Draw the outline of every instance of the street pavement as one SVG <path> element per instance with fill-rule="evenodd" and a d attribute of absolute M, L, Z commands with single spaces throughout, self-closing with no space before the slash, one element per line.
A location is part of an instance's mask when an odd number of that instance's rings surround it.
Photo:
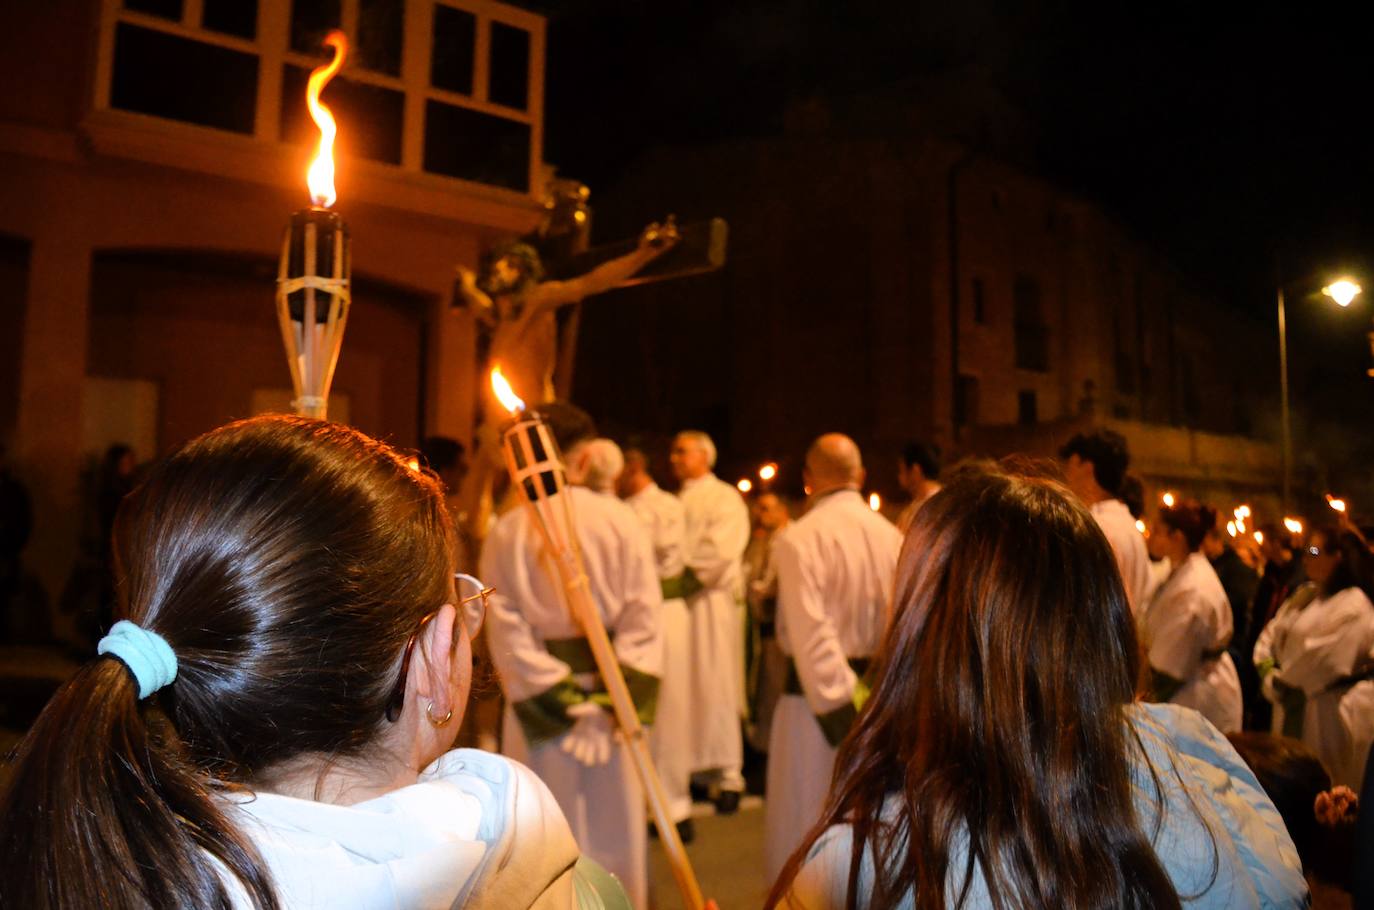
<path fill-rule="evenodd" d="M 694 804 L 696 838 L 687 850 L 705 897 L 716 900 L 722 910 L 755 910 L 762 906 L 770 883 L 764 880 L 764 815 L 762 798 L 747 795 L 741 802 L 740 810 L 732 816 L 717 816 L 709 804 Z M 655 839 L 649 843 L 650 863 L 650 906 L 656 910 L 683 910 L 684 906 L 662 849 Z"/>

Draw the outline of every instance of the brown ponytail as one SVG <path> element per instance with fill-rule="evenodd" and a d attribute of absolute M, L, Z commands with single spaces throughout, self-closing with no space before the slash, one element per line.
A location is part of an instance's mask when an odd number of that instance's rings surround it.
<path fill-rule="evenodd" d="M 237 899 L 267 910 L 279 907 L 269 873 L 253 846 L 227 815 L 223 791 L 247 786 L 264 770 L 302 755 L 365 757 L 379 730 L 405 642 L 420 618 L 445 600 L 450 582 L 450 529 L 438 481 L 409 467 L 392 449 L 344 426 L 273 416 L 231 424 L 196 439 L 166 461 L 123 503 L 115 529 L 121 615 L 166 638 L 178 658 L 177 680 L 141 702 L 128 668 L 109 656 L 91 662 L 59 690 L 22 743 L 0 800 L 0 905 L 30 908 L 229 908 Z"/>

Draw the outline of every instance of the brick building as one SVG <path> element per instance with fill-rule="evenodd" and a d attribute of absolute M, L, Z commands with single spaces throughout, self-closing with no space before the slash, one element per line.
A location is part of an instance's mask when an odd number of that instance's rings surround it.
<path fill-rule="evenodd" d="M 730 262 L 722 273 L 695 282 L 644 287 L 586 309 L 576 395 L 618 428 L 666 435 L 679 425 L 699 425 L 719 437 L 727 474 L 746 473 L 761 460 L 779 460 L 798 489 L 800 453 L 817 432 L 849 431 L 868 452 L 872 486 L 895 495 L 892 465 L 906 438 L 929 437 L 953 454 L 1052 453 L 1075 428 L 1108 421 L 1127 433 L 1150 485 L 1177 487 L 1218 501 L 1253 499 L 1278 486 L 1278 450 L 1252 436 L 1274 437 L 1266 403 L 1275 372 L 1272 331 L 1221 308 L 1092 204 L 989 158 L 931 139 L 868 141 L 790 136 L 652 153 L 601 196 L 600 224 L 617 222 L 616 199 L 635 206 L 617 227 L 623 231 L 646 212 L 675 209 L 683 220 L 722 214 L 731 224 Z M 1257 369 L 1236 371 L 1235 350 L 1247 351 Z"/>
<path fill-rule="evenodd" d="M 353 236 L 354 306 L 334 387 L 333 414 L 407 447 L 429 432 L 466 438 L 473 415 L 472 320 L 448 308 L 455 263 L 473 263 L 489 241 L 531 229 L 541 212 L 544 19 L 492 0 L 121 0 L 56 0 L 7 6 L 0 45 L 0 219 L 0 436 L 35 501 L 36 523 L 26 558 L 53 597 L 60 590 L 77 546 L 82 466 L 112 442 L 127 442 L 146 460 L 223 421 L 285 406 L 291 389 L 272 301 L 276 261 L 288 214 L 309 204 L 303 177 L 315 132 L 304 111 L 304 77 L 321 60 L 323 34 L 341 26 L 353 45 L 346 70 L 324 93 L 339 120 L 338 205 Z"/>

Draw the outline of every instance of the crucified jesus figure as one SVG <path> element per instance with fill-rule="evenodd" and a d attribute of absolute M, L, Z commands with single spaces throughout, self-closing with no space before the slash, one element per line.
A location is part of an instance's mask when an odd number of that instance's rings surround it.
<path fill-rule="evenodd" d="M 680 234 L 671 216 L 662 223 L 652 223 L 643 230 L 635 250 L 604 263 L 576 278 L 560 281 L 544 281 L 539 253 L 527 243 L 512 243 L 498 248 L 486 257 L 482 277 L 461 265 L 458 269 L 458 292 L 488 333 L 489 345 L 479 377 L 482 413 L 478 430 L 476 459 L 464 482 L 463 499 L 465 510 L 464 530 L 476 544 L 483 540 L 491 509 L 491 486 L 496 472 L 502 468 L 498 427 L 506 415 L 492 395 L 487 379 L 493 365 L 498 364 L 518 395 L 532 406 L 554 399 L 554 371 L 558 354 L 557 314 L 560 309 L 616 287 L 677 243 Z"/>

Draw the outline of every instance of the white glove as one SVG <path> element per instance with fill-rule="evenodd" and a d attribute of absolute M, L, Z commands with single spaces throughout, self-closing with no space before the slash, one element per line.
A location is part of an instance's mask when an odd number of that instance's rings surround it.
<path fill-rule="evenodd" d="M 581 764 L 590 767 L 601 766 L 610 760 L 613 744 L 614 724 L 610 714 L 594 702 L 587 701 L 568 707 L 565 715 L 575 720 L 573 727 L 562 738 L 561 749 Z"/>

